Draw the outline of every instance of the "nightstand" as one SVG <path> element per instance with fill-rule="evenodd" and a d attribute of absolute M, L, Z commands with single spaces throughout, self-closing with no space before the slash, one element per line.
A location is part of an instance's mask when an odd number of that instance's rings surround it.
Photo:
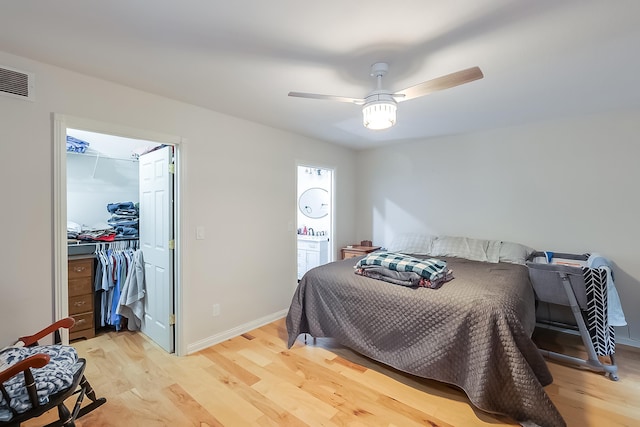
<path fill-rule="evenodd" d="M 344 259 L 362 256 L 380 249 L 380 246 L 370 246 L 352 245 L 354 246 L 342 248 L 341 251 L 342 259 Z"/>

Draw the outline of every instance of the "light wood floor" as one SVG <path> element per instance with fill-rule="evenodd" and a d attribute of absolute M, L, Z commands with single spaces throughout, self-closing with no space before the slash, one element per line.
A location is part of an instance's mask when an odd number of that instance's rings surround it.
<path fill-rule="evenodd" d="M 185 358 L 166 353 L 142 335 L 129 332 L 113 332 L 73 344 L 87 361 L 86 375 L 99 396 L 107 397 L 107 403 L 77 421 L 77 425 L 86 427 L 211 426 L 439 426 L 506 426 L 517 425 L 508 419 L 487 414 L 472 407 L 464 394 L 451 386 L 406 375 L 380 365 L 335 344 L 329 338 L 305 345 L 301 337 L 291 350 L 287 350 L 284 320 L 280 320 Z M 617 346 L 620 381 L 614 382 L 600 374 L 548 362 L 555 381 L 545 388 L 570 427 L 640 426 L 640 350 Z M 539 345 L 568 352 L 580 352 L 579 338 L 569 337 L 568 344 L 560 345 L 557 334 L 542 331 L 535 334 Z M 46 414 L 26 426 L 40 426 L 55 418 Z"/>

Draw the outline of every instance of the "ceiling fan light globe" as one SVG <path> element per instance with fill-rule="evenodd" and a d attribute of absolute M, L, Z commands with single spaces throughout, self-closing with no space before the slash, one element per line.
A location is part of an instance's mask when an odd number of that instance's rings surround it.
<path fill-rule="evenodd" d="M 363 108 L 363 123 L 366 128 L 373 130 L 381 130 L 389 128 L 395 125 L 396 121 L 397 106 L 395 102 L 384 101 L 368 102 Z"/>

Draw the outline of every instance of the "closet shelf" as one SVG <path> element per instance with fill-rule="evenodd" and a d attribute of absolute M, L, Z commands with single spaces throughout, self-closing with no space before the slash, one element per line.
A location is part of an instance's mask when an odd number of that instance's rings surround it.
<path fill-rule="evenodd" d="M 137 237 L 126 237 L 124 238 L 116 238 L 115 240 L 111 241 L 90 241 L 74 239 L 68 239 L 68 246 L 73 246 L 94 245 L 100 243 L 111 243 L 123 241 L 128 241 L 139 240 L 139 238 Z"/>
<path fill-rule="evenodd" d="M 83 153 L 70 151 L 67 151 L 67 154 L 78 156 L 91 157 L 95 157 L 97 162 L 100 159 L 106 159 L 126 161 L 137 162 L 140 160 L 136 157 L 121 157 L 102 154 L 100 152 L 87 150 L 87 151 Z"/>

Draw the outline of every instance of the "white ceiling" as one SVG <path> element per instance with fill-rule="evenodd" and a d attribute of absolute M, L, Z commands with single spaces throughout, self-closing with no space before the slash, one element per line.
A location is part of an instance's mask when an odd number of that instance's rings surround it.
<path fill-rule="evenodd" d="M 0 15 L 0 50 L 5 51 L 296 133 L 357 148 L 363 148 L 402 141 L 612 110 L 640 107 L 640 90 L 636 81 L 640 73 L 640 0 L 447 0 L 329 0 L 314 2 L 295 0 L 22 0 L 1 2 Z M 384 131 L 369 131 L 362 126 L 360 107 L 345 103 L 288 97 L 288 91 L 310 92 L 361 98 L 375 88 L 375 80 L 368 75 L 371 63 L 383 61 L 391 65 L 383 85 L 392 92 L 444 74 L 479 65 L 486 78 L 399 104 L 397 126 Z"/>

